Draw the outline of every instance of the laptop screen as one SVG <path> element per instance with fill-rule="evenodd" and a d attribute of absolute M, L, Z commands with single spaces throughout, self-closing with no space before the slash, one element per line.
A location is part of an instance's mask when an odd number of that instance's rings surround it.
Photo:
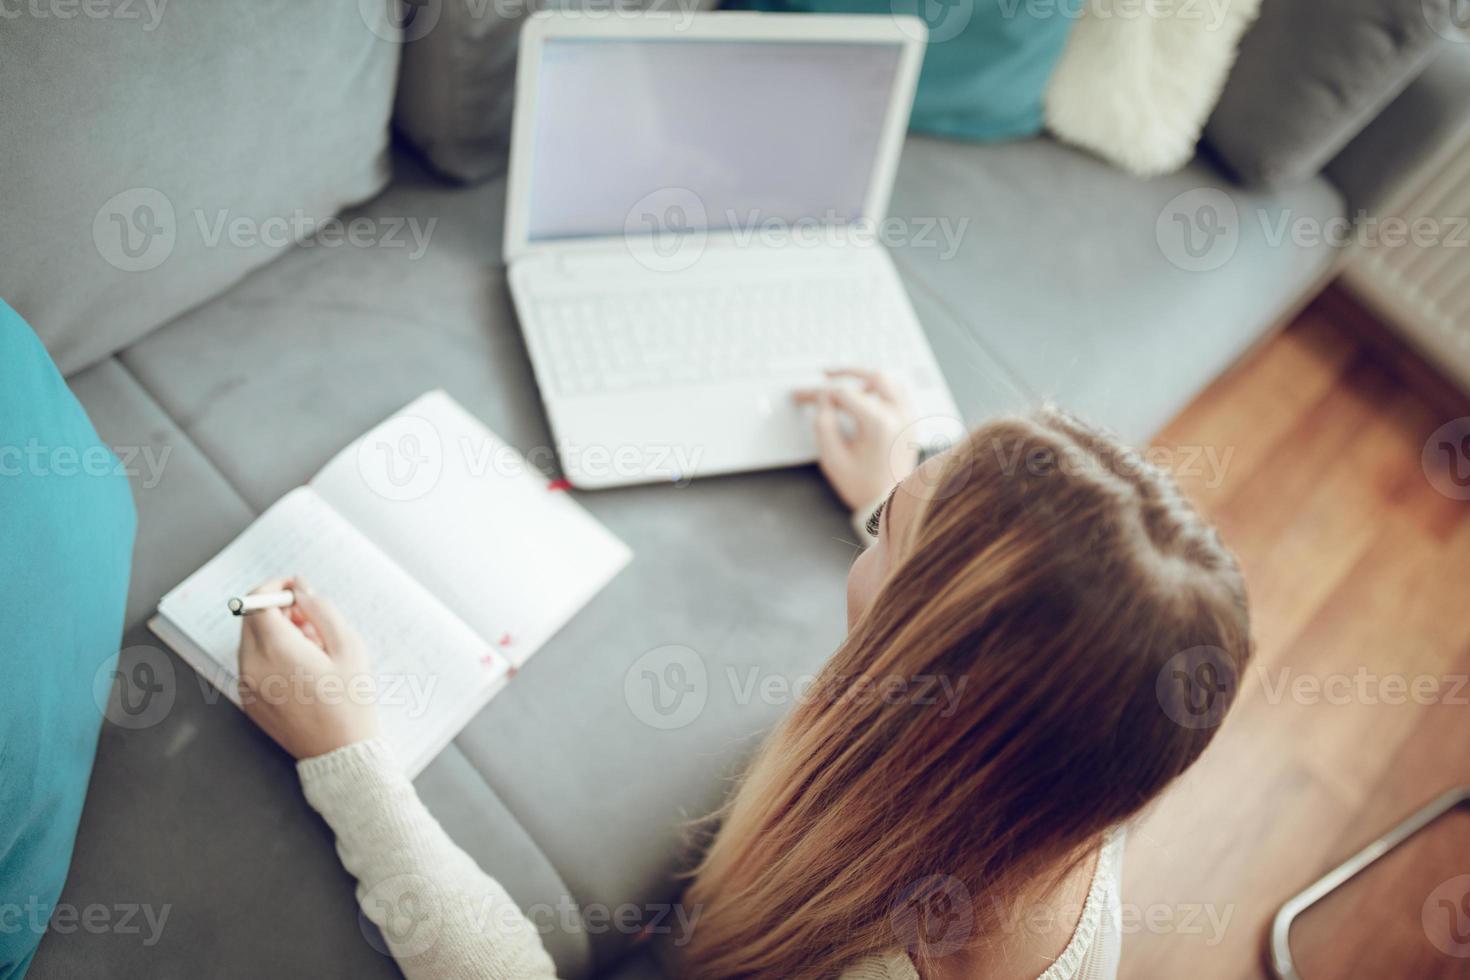
<path fill-rule="evenodd" d="M 862 217 L 904 48 L 898 43 L 551 38 L 543 46 L 530 168 L 528 233 L 531 241 L 621 235 L 652 219 L 683 226 L 671 230 L 759 230 L 764 222 L 841 224 Z"/>

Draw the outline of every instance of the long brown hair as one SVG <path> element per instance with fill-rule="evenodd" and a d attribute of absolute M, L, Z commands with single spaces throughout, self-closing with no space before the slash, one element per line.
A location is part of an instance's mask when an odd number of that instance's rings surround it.
<path fill-rule="evenodd" d="M 1111 438 L 1059 412 L 1047 409 L 1033 417 L 1001 420 L 982 427 L 950 452 L 920 501 L 883 587 L 806 696 L 761 748 L 727 807 L 684 901 L 700 911 L 681 972 L 697 979 L 746 977 L 831 978 L 859 958 L 906 947 L 920 968 L 944 952 L 925 931 L 900 927 L 904 908 L 924 900 L 926 890 L 957 887 L 973 900 L 973 942 L 999 928 L 1000 911 L 1044 880 L 1057 880 L 1095 850 L 1111 829 L 1134 816 L 1201 755 L 1232 697 L 1250 649 L 1246 596 L 1236 562 L 1163 474 Z M 947 678 L 952 700 L 917 696 L 927 678 Z"/>

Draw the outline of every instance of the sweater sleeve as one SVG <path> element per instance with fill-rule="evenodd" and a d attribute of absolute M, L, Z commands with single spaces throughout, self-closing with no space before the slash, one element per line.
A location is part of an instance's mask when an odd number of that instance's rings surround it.
<path fill-rule="evenodd" d="M 375 739 L 356 743 L 297 764 L 306 799 L 323 817 L 337 836 L 337 852 L 347 870 L 358 879 L 357 898 L 365 916 L 377 925 L 407 980 L 541 980 L 555 977 L 555 967 L 534 928 L 505 890 L 450 839 L 419 799 L 414 788 L 384 743 Z"/>

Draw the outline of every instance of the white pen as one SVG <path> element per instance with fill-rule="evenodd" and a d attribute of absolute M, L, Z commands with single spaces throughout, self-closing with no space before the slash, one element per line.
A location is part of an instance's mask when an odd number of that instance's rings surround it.
<path fill-rule="evenodd" d="M 267 609 L 288 607 L 295 603 L 295 593 L 289 589 L 230 598 L 227 604 L 230 612 L 237 617 Z"/>

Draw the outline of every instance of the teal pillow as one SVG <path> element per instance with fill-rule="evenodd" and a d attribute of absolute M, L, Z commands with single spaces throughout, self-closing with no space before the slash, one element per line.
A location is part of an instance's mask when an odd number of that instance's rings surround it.
<path fill-rule="evenodd" d="M 0 980 L 23 976 L 64 884 L 103 717 L 93 690 L 98 674 L 112 669 L 122 630 L 136 518 L 126 476 L 112 450 L 101 443 L 85 412 L 66 385 L 33 330 L 0 299 L 0 670 L 0 974 Z"/>
<path fill-rule="evenodd" d="M 1035 4 L 1017 0 L 729 0 L 727 9 L 884 15 L 913 14 L 926 22 L 930 34 L 911 117 L 911 130 L 976 141 L 994 141 L 1035 136 L 1044 125 L 1043 95 L 1076 18 L 1077 5 L 1064 2 Z"/>

